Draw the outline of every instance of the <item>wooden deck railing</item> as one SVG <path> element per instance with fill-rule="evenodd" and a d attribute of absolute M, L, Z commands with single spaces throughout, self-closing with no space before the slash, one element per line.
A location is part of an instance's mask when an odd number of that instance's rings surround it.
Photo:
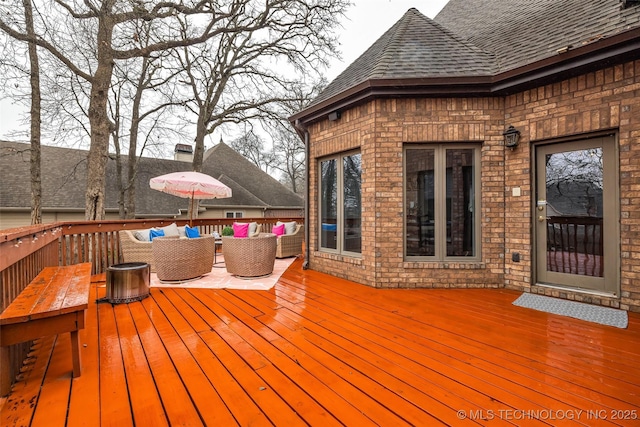
<path fill-rule="evenodd" d="M 165 226 L 175 222 L 180 226 L 189 222 L 185 220 L 162 219 L 152 220 L 140 220 L 67 222 L 61 222 L 9 229 L 0 230 L 0 311 L 3 311 L 38 274 L 44 267 L 92 262 L 92 275 L 102 273 L 111 265 L 116 264 L 122 261 L 118 231 L 125 229 L 131 230 Z M 303 217 L 286 217 L 288 218 L 194 219 L 193 226 L 198 227 L 201 233 L 209 234 L 216 230 L 220 234 L 224 227 L 236 221 L 247 222 L 256 221 L 263 225 L 263 231 L 270 230 L 277 221 L 290 221 L 305 222 Z M 10 348 L 12 379 L 16 375 L 28 353 L 31 343 L 23 343 Z"/>
<path fill-rule="evenodd" d="M 602 261 L 603 249 L 603 226 L 602 218 L 588 217 L 548 217 L 547 222 L 547 265 L 549 270 L 559 272 L 599 277 L 603 275 L 603 265 Z"/>

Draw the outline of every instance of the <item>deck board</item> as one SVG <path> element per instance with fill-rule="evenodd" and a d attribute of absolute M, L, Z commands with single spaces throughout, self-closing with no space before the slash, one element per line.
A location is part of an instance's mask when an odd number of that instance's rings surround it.
<path fill-rule="evenodd" d="M 0 426 L 89 425 L 189 425 L 291 426 L 444 425 L 613 425 L 631 426 L 640 424 L 640 315 L 630 312 L 629 327 L 625 330 L 512 306 L 519 293 L 502 289 L 374 289 L 309 270 L 303 270 L 298 259 L 271 291 L 255 291 L 153 288 L 149 299 L 125 304 L 94 303 L 105 294 L 104 275 L 93 279 L 85 329 L 80 331 L 84 374 L 72 380 L 68 334 L 37 340 L 10 396 L 0 403 Z M 615 415 L 626 415 L 631 419 L 614 419 Z"/>

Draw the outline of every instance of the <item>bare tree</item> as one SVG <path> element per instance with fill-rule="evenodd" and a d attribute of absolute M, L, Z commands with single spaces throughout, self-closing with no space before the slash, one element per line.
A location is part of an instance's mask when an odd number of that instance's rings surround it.
<path fill-rule="evenodd" d="M 289 117 L 302 109 L 326 87 L 328 81 L 321 75 L 318 80 L 308 86 L 300 86 L 292 88 L 292 96 L 290 100 L 279 104 L 278 109 L 277 120 L 268 121 L 266 126 L 273 140 L 273 151 L 276 157 L 272 167 L 281 173 L 281 182 L 295 192 L 302 195 L 305 190 L 305 145 L 289 122 Z"/>
<path fill-rule="evenodd" d="M 329 55 L 337 55 L 337 41 L 332 32 L 350 2 L 346 0 L 301 0 L 295 1 L 265 0 L 261 2 L 247 1 L 241 13 L 230 17 L 224 21 L 225 29 L 204 44 L 179 51 L 178 59 L 185 75 L 184 82 L 191 94 L 185 106 L 196 118 L 196 129 L 193 168 L 196 172 L 202 170 L 205 137 L 214 133 L 216 129 L 234 124 L 250 124 L 258 120 L 279 120 L 277 105 L 298 98 L 296 87 L 304 86 L 308 75 L 315 75 L 325 66 Z M 260 157 L 253 160 L 266 170 L 272 162 L 272 157 L 262 155 L 267 153 L 254 147 L 250 152 Z M 188 38 L 192 29 L 187 21 L 182 23 L 183 38 Z M 193 211 L 197 215 L 197 205 Z"/>
<path fill-rule="evenodd" d="M 118 180 L 120 218 L 134 218 L 136 210 L 136 192 L 135 184 L 138 172 L 139 158 L 150 148 L 159 151 L 158 143 L 162 136 L 172 134 L 174 140 L 179 140 L 181 136 L 179 127 L 173 126 L 170 130 L 161 123 L 169 121 L 167 111 L 171 112 L 173 107 L 182 105 L 182 101 L 172 96 L 170 87 L 164 94 L 165 87 L 175 78 L 175 73 L 167 73 L 163 66 L 164 52 L 125 62 L 129 67 L 116 66 L 117 81 L 112 86 L 112 96 L 110 102 L 111 117 L 115 125 L 112 132 L 115 151 L 115 158 Z M 140 31 L 137 36 L 142 44 L 148 37 L 148 31 Z M 126 158 L 121 154 L 125 139 L 127 140 L 128 154 Z M 128 130 L 128 139 L 123 133 L 125 121 L 129 124 Z M 151 92 L 151 96 L 144 97 L 145 92 Z"/>
<path fill-rule="evenodd" d="M 35 43 L 30 41 L 28 46 L 30 69 L 31 102 L 30 113 L 30 143 L 31 147 L 30 164 L 31 186 L 31 224 L 38 224 L 42 223 L 42 208 L 41 199 L 42 193 L 41 170 L 41 142 L 40 137 L 41 121 L 40 106 L 41 108 L 40 75 L 37 47 Z M 23 4 L 25 15 L 25 26 L 27 35 L 31 38 L 35 38 L 35 34 L 33 18 L 33 11 L 31 0 L 23 0 Z"/>
<path fill-rule="evenodd" d="M 278 159 L 274 164 L 274 168 L 282 173 L 281 182 L 297 194 L 302 194 L 305 190 L 305 179 L 304 175 L 305 169 L 305 148 L 304 143 L 292 129 L 279 126 L 274 137 L 274 152 L 277 153 Z"/>
<path fill-rule="evenodd" d="M 292 89 L 304 84 L 305 79 L 324 68 L 329 55 L 337 55 L 337 41 L 332 31 L 338 24 L 338 20 L 350 4 L 349 0 L 300 0 L 296 1 L 266 0 L 260 2 L 247 0 L 241 12 L 224 21 L 224 30 L 197 48 L 183 49 L 178 57 L 185 75 L 184 82 L 190 90 L 192 100 L 185 105 L 197 119 L 193 167 L 197 171 L 201 171 L 204 152 L 204 140 L 221 126 L 250 123 L 254 120 L 278 119 L 277 104 L 298 98 L 296 92 Z M 189 37 L 191 27 L 184 21 L 182 29 L 184 38 Z"/>
<path fill-rule="evenodd" d="M 247 1 L 234 0 L 221 8 L 215 1 L 162 1 L 150 2 L 109 0 L 76 2 L 72 3 L 62 0 L 54 0 L 51 7 L 56 9 L 50 14 L 39 14 L 41 30 L 35 35 L 28 35 L 15 19 L 15 0 L 3 2 L 0 8 L 0 29 L 16 39 L 34 43 L 46 49 L 75 74 L 90 84 L 88 115 L 91 132 L 91 142 L 87 162 L 87 186 L 85 196 L 85 218 L 89 220 L 102 219 L 104 215 L 106 168 L 112 124 L 109 119 L 107 106 L 115 61 L 147 56 L 154 52 L 201 43 L 214 36 L 228 30 L 225 26 L 218 24 L 240 13 L 246 5 Z M 70 55 L 58 41 L 62 36 L 61 23 L 70 21 L 90 21 L 95 27 L 94 40 L 95 62 L 91 55 Z M 136 23 L 146 21 L 158 30 L 152 32 L 158 38 L 143 48 L 136 45 Z M 185 38 L 173 28 L 179 18 L 183 22 L 193 21 L 191 28 L 198 28 L 191 37 Z M 73 38 L 73 34 L 66 34 L 67 38 Z M 79 57 L 86 60 L 76 61 Z"/>
<path fill-rule="evenodd" d="M 561 214 L 571 216 L 579 215 L 596 216 L 602 213 L 602 198 L 604 179 L 604 163 L 603 152 L 601 148 L 591 148 L 582 150 L 554 153 L 545 157 L 546 171 L 545 175 L 546 185 L 547 203 Z"/>
<path fill-rule="evenodd" d="M 0 29 L 15 39 L 37 44 L 56 58 L 59 70 L 62 65 L 72 73 L 55 73 L 60 85 L 71 84 L 76 95 L 76 106 L 86 113 L 88 126 L 75 115 L 68 116 L 79 122 L 69 125 L 90 131 L 90 147 L 87 159 L 87 186 L 85 196 L 85 217 L 90 220 L 103 218 L 107 158 L 114 125 L 108 113 L 108 101 L 115 64 L 120 61 L 147 57 L 154 53 L 184 47 L 181 66 L 186 70 L 185 80 L 193 95 L 179 94 L 178 98 L 195 99 L 184 104 L 197 116 L 195 141 L 194 170 L 201 170 L 204 151 L 204 139 L 222 125 L 274 115 L 273 104 L 291 99 L 291 88 L 326 65 L 329 55 L 337 55 L 337 41 L 332 31 L 351 2 L 343 0 L 231 0 L 222 4 L 216 0 L 160 1 L 90 0 L 73 2 L 65 0 L 40 1 L 35 33 L 29 35 L 16 17 L 16 0 L 6 0 L 0 4 Z M 141 22 L 149 26 L 151 38 L 144 46 L 139 43 Z M 205 49 L 194 49 L 198 45 L 208 41 Z"/>
<path fill-rule="evenodd" d="M 269 173 L 270 169 L 274 164 L 276 160 L 275 156 L 273 152 L 265 149 L 265 143 L 261 137 L 251 130 L 250 130 L 230 142 L 230 147 L 241 154 L 265 172 Z"/>

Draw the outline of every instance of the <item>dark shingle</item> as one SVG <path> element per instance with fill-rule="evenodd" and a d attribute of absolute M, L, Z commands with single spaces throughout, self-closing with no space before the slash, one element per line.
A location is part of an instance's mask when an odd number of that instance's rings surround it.
<path fill-rule="evenodd" d="M 224 176 L 241 186 L 257 199 L 261 200 L 265 207 L 302 207 L 302 198 L 285 187 L 278 181 L 263 171 L 239 153 L 222 142 L 206 151 L 203 162 L 203 172 L 207 173 L 224 182 Z"/>

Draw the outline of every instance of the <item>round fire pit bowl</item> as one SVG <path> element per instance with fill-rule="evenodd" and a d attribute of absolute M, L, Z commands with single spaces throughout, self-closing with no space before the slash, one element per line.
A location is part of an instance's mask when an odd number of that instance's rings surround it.
<path fill-rule="evenodd" d="M 139 301 L 149 296 L 150 290 L 150 267 L 148 263 L 137 262 L 127 263 L 115 264 L 107 268 L 106 279 L 106 300 L 113 304 L 124 303 Z"/>

